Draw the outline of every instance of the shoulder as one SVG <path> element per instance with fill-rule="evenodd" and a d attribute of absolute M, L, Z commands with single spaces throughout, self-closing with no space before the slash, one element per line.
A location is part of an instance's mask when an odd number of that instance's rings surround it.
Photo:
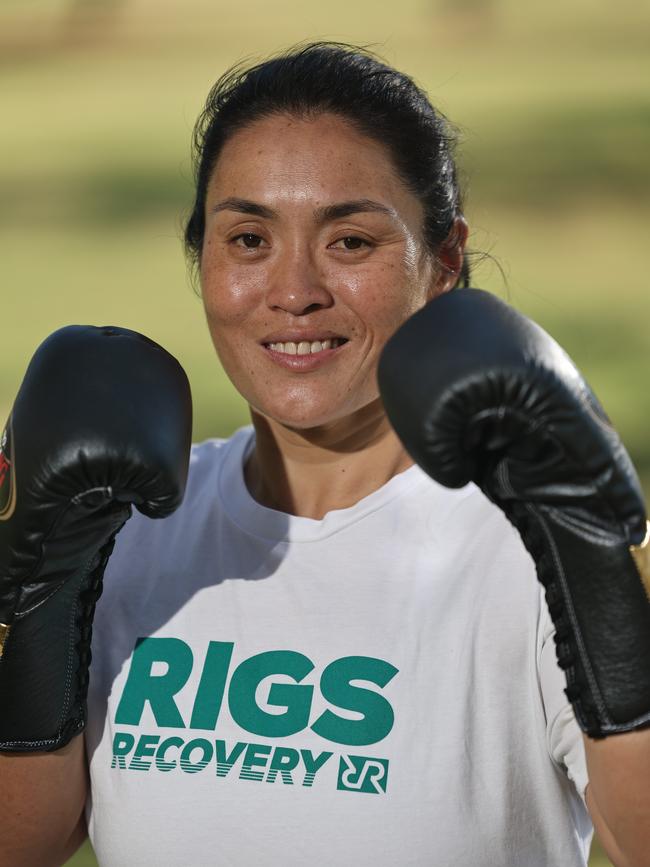
<path fill-rule="evenodd" d="M 253 428 L 249 426 L 238 430 L 227 439 L 209 439 L 192 445 L 190 456 L 187 484 L 183 503 L 178 511 L 182 514 L 183 510 L 195 506 L 206 498 L 214 500 L 220 488 L 220 481 L 225 472 L 238 472 L 244 460 L 252 440 Z"/>
<path fill-rule="evenodd" d="M 251 440 L 253 428 L 249 426 L 240 429 L 227 439 L 208 439 L 199 443 L 194 443 L 191 449 L 187 488 L 187 495 L 209 483 L 212 478 L 218 474 L 225 464 L 232 462 L 240 462 L 244 456 Z"/>
<path fill-rule="evenodd" d="M 416 482 L 399 500 L 391 505 L 396 527 L 387 537 L 386 542 L 397 539 L 402 548 L 415 539 L 428 563 L 434 563 L 441 571 L 451 575 L 464 575 L 463 580 L 485 582 L 489 574 L 496 574 L 496 579 L 489 579 L 503 592 L 505 582 L 519 583 L 516 592 L 521 592 L 521 576 L 525 575 L 524 584 L 532 591 L 536 586 L 534 565 L 516 529 L 501 510 L 487 498 L 477 485 L 470 483 L 460 488 L 448 488 L 431 479 L 416 466 L 413 471 Z"/>
<path fill-rule="evenodd" d="M 435 529 L 439 547 L 447 553 L 451 570 L 451 562 L 458 564 L 468 581 L 471 575 L 480 585 L 482 597 L 494 594 L 496 600 L 505 593 L 513 602 L 516 597 L 534 612 L 538 612 L 538 585 L 534 563 L 521 538 L 520 534 L 501 509 L 494 504 L 473 482 L 460 489 L 454 490 L 445 489 L 446 493 L 441 497 Z"/>
<path fill-rule="evenodd" d="M 119 562 L 125 556 L 137 558 L 146 548 L 160 550 L 168 547 L 182 537 L 186 538 L 200 531 L 211 521 L 220 507 L 220 490 L 222 477 L 233 466 L 239 467 L 251 437 L 252 428 L 242 428 L 227 439 L 210 439 L 192 445 L 186 487 L 182 503 L 176 511 L 166 518 L 152 520 L 134 509 L 131 517 L 119 534 L 115 552 L 111 560 Z"/>
<path fill-rule="evenodd" d="M 517 531 L 505 515 L 481 490 L 475 483 L 471 482 L 460 488 L 448 488 L 441 485 L 420 471 L 420 483 L 416 492 L 422 503 L 428 503 L 429 512 L 433 512 L 438 531 L 442 533 L 448 538 L 457 538 L 465 545 L 471 546 L 478 541 L 487 549 L 497 549 L 506 544 L 511 544 L 516 548 L 523 549 L 523 544 Z"/>

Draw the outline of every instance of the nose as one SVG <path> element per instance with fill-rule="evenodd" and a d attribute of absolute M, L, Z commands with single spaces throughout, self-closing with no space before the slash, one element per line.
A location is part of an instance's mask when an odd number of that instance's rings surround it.
<path fill-rule="evenodd" d="M 302 316 L 333 305 L 334 299 L 326 284 L 324 277 L 320 272 L 309 251 L 303 248 L 283 253 L 269 277 L 266 298 L 269 308 L 287 312 L 295 316 Z"/>

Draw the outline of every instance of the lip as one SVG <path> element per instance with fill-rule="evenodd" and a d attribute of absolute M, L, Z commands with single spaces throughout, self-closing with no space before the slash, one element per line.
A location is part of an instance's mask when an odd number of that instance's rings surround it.
<path fill-rule="evenodd" d="M 347 346 L 349 341 L 334 348 L 326 349 L 314 354 L 298 355 L 291 355 L 271 349 L 268 345 L 262 344 L 261 348 L 274 363 L 285 369 L 300 373 L 307 373 L 318 369 L 329 363 Z M 284 342 L 289 341 L 300 342 L 294 338 L 286 337 L 284 341 L 280 338 L 268 342 Z M 312 340 L 328 339 L 328 337 L 316 337 Z M 305 335 L 302 340 L 310 340 Z M 333 333 L 332 337 L 340 336 Z"/>
<path fill-rule="evenodd" d="M 270 333 L 261 339 L 260 344 L 266 344 L 282 342 L 293 342 L 298 343 L 303 341 L 307 342 L 322 341 L 336 338 L 345 340 L 349 339 L 341 333 L 327 330 L 326 331 L 306 330 L 301 331 L 297 330 L 286 330 Z"/>

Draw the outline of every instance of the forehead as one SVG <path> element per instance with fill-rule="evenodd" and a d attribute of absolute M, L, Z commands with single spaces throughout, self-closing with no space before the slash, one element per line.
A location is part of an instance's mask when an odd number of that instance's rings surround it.
<path fill-rule="evenodd" d="M 361 132 L 348 120 L 332 114 L 320 114 L 312 118 L 275 114 L 255 121 L 233 134 L 225 144 L 213 170 L 207 196 L 240 196 L 257 200 L 274 199 L 321 201 L 344 198 L 380 197 L 400 211 L 413 211 L 419 216 L 419 203 L 406 187 L 398 174 L 388 150 L 379 142 Z"/>

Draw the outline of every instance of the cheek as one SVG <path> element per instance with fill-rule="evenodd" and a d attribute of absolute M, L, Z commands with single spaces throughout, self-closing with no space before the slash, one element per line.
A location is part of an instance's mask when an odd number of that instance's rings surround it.
<path fill-rule="evenodd" d="M 377 261 L 369 268 L 358 272 L 354 281 L 346 280 L 346 293 L 349 306 L 354 310 L 361 321 L 380 338 L 387 338 L 411 315 L 424 305 L 427 299 L 426 285 L 417 270 L 407 261 L 388 260 Z"/>
<path fill-rule="evenodd" d="M 217 258 L 204 255 L 201 262 L 200 281 L 202 298 L 207 318 L 210 324 L 216 326 L 236 325 L 245 321 L 258 304 L 263 292 L 263 283 L 253 268 L 239 268 L 225 267 Z"/>

